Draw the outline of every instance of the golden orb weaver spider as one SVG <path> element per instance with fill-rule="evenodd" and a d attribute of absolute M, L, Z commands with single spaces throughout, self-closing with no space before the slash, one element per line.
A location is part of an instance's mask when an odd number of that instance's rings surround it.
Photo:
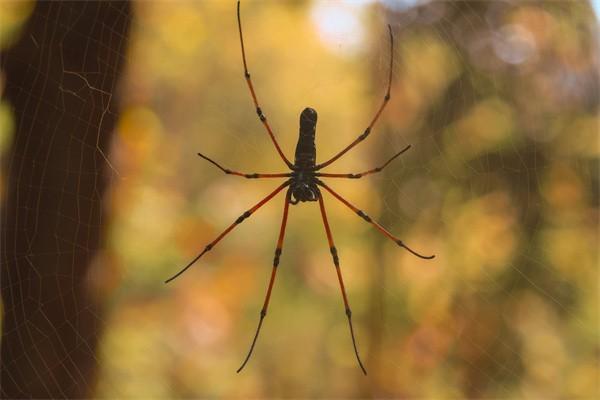
<path fill-rule="evenodd" d="M 365 221 L 372 225 L 384 235 L 414 255 L 424 259 L 432 259 L 435 255 L 425 256 L 413 250 L 379 224 L 332 189 L 319 178 L 324 177 L 358 179 L 381 171 L 396 158 L 409 149 L 410 144 L 380 166 L 360 173 L 329 173 L 317 172 L 331 164 L 367 137 L 390 99 L 393 61 L 393 36 L 391 26 L 388 25 L 390 41 L 390 60 L 387 90 L 382 103 L 364 132 L 351 143 L 327 161 L 317 164 L 316 157 L 315 137 L 317 118 L 317 112 L 309 107 L 305 108 L 300 115 L 299 138 L 295 153 L 295 160 L 292 164 L 282 151 L 259 104 L 247 65 L 240 15 L 240 0 L 237 4 L 237 18 L 245 80 L 249 89 L 257 115 L 271 139 L 279 155 L 291 172 L 277 173 L 244 173 L 225 168 L 213 160 L 200 153 L 198 155 L 214 165 L 226 174 L 244 177 L 249 179 L 272 178 L 289 178 L 273 191 L 252 207 L 246 211 L 201 251 L 196 257 L 177 273 L 165 281 L 166 284 L 181 275 L 236 227 L 287 187 L 282 220 L 274 257 L 271 275 L 256 331 L 246 357 L 237 371 L 238 373 L 245 367 L 251 356 L 267 311 L 279 263 L 290 204 L 295 205 L 301 202 L 318 202 L 331 254 L 337 275 L 348 321 L 355 355 L 362 371 L 366 376 L 367 372 L 359 356 L 351 318 L 352 314 L 347 297 L 340 267 L 338 255 L 328 221 L 323 199 L 319 187 L 323 188 Z"/>

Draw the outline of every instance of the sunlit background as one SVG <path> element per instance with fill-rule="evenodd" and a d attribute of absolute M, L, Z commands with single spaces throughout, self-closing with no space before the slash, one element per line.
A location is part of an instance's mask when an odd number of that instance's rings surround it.
<path fill-rule="evenodd" d="M 121 49 L 127 68 L 119 93 L 121 111 L 110 155 L 110 191 L 105 200 L 105 245 L 86 282 L 104 310 L 95 396 L 106 398 L 236 397 L 589 398 L 599 393 L 598 290 L 598 28 L 592 4 L 585 2 L 431 2 L 389 1 L 243 1 L 242 18 L 249 69 L 262 107 L 286 155 L 292 159 L 298 136 L 298 115 L 306 105 L 318 110 L 317 159 L 327 160 L 364 131 L 384 96 L 390 55 L 386 24 L 393 28 L 395 43 L 391 100 L 369 138 L 326 170 L 330 172 L 359 172 L 378 166 L 409 143 L 413 147 L 379 174 L 357 180 L 329 179 L 331 186 L 419 252 L 437 255 L 433 261 L 420 260 L 392 243 L 327 193 L 325 203 L 340 259 L 353 316 L 359 350 L 369 374 L 365 378 L 356 363 L 336 275 L 316 202 L 291 206 L 282 256 L 268 313 L 252 358 L 240 375 L 235 373 L 248 351 L 264 299 L 285 198 L 282 193 L 238 227 L 182 276 L 165 286 L 164 280 L 177 272 L 244 211 L 274 189 L 278 180 L 250 180 L 226 175 L 195 154 L 200 151 L 231 169 L 249 172 L 284 172 L 285 168 L 257 117 L 244 79 L 234 1 L 136 1 L 129 47 Z M 3 101 L 0 116 L 2 153 L 8 150 L 13 129 L 9 105 Z M 26 18 L 27 11 L 14 14 L 14 33 Z M 13 33 L 4 33 L 3 46 L 9 46 Z"/>

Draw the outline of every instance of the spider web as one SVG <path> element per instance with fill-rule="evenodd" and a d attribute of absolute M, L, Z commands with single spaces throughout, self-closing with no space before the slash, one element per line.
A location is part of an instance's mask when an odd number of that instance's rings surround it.
<path fill-rule="evenodd" d="M 243 1 L 242 18 L 249 68 L 262 107 L 286 156 L 293 158 L 300 110 L 309 105 L 318 111 L 317 158 L 325 161 L 363 132 L 383 98 L 389 62 L 388 22 L 395 39 L 392 98 L 369 138 L 330 167 L 327 172 L 359 172 L 373 168 L 410 143 L 411 149 L 379 174 L 357 180 L 329 179 L 328 184 L 412 247 L 437 258 L 423 261 L 396 246 L 329 195 L 324 199 L 348 291 L 359 350 L 370 375 L 363 379 L 355 360 L 335 274 L 318 209 L 311 203 L 291 207 L 281 261 L 268 313 L 251 361 L 240 375 L 234 374 L 249 346 L 262 305 L 282 213 L 281 194 L 238 227 L 185 274 L 169 285 L 162 284 L 243 212 L 278 185 L 276 180 L 247 180 L 225 175 L 196 156 L 198 150 L 231 169 L 252 173 L 286 171 L 254 112 L 243 77 L 234 2 L 134 2 L 130 12 L 125 3 L 40 3 L 35 11 L 13 2 L 2 17 L 15 30 L 3 32 L 2 46 L 26 49 L 6 56 L 25 73 L 19 82 L 4 70 L 6 96 L 0 109 L 3 211 L 3 387 L 13 386 L 12 397 L 105 397 L 109 398 L 190 397 L 404 397 L 587 398 L 598 394 L 598 62 L 597 21 L 588 2 L 307 2 Z M 23 25 L 41 15 L 33 32 Z M 20 306 L 27 310 L 19 321 L 13 317 Z"/>

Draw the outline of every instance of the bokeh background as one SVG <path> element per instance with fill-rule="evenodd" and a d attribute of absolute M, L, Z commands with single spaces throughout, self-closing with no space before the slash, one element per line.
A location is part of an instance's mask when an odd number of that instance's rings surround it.
<path fill-rule="evenodd" d="M 72 130 L 62 150 L 96 160 L 90 170 L 75 162 L 60 170 L 38 158 L 39 174 L 71 176 L 81 186 L 31 185 L 16 170 L 19 122 L 34 119 L 55 129 L 58 123 L 29 111 L 24 119 L 15 118 L 9 96 L 3 100 L 0 115 L 4 197 L 13 183 L 26 193 L 49 189 L 101 210 L 92 222 L 81 216 L 69 219 L 77 228 L 73 237 L 98 232 L 98 243 L 62 248 L 59 240 L 45 249 L 65 266 L 67 283 L 51 288 L 54 301 L 33 308 L 48 319 L 46 339 L 64 328 L 65 299 L 81 295 L 94 305 L 93 333 L 62 345 L 65 355 L 87 348 L 91 367 L 60 379 L 52 374 L 68 363 L 63 357 L 43 366 L 25 355 L 31 348 L 39 353 L 43 342 L 35 342 L 18 357 L 3 346 L 3 367 L 22 393 L 28 392 L 17 376 L 34 370 L 28 382 L 49 380 L 40 390 L 57 385 L 66 397 L 74 386 L 91 396 L 105 398 L 236 397 L 589 398 L 600 395 L 598 272 L 598 171 L 599 141 L 598 16 L 590 2 L 425 2 L 389 1 L 243 1 L 242 16 L 249 67 L 262 107 L 285 153 L 293 159 L 300 110 L 309 105 L 318 111 L 317 158 L 325 161 L 363 132 L 385 93 L 389 52 L 386 24 L 391 24 L 395 37 L 392 98 L 371 136 L 327 170 L 331 172 L 357 172 L 375 167 L 410 143 L 413 147 L 380 174 L 357 180 L 330 179 L 330 185 L 417 250 L 437 257 L 431 261 L 419 260 L 385 238 L 329 195 L 324 196 L 352 308 L 359 349 L 370 375 L 363 377 L 355 361 L 343 305 L 318 209 L 314 204 L 292 205 L 280 266 L 268 314 L 252 358 L 242 373 L 235 374 L 251 342 L 266 289 L 283 206 L 281 194 L 246 221 L 181 277 L 166 286 L 163 281 L 180 269 L 231 222 L 276 186 L 276 180 L 251 180 L 225 175 L 195 154 L 200 151 L 229 168 L 249 172 L 284 172 L 284 166 L 255 114 L 243 76 L 234 1 L 142 1 L 129 4 L 129 27 L 121 30 L 95 13 L 109 57 L 95 61 L 111 70 L 65 66 L 64 54 L 87 54 L 85 48 L 61 48 L 62 68 L 41 74 L 41 82 L 76 83 L 77 90 L 61 91 L 115 121 L 105 145 L 82 146 L 81 130 Z M 45 34 L 26 36 L 28 19 L 45 4 L 3 2 L 3 50 L 24 39 L 33 52 L 51 40 L 52 24 L 65 26 L 69 35 L 77 35 L 77 4 L 44 12 Z M 35 303 L 44 296 L 36 291 L 8 292 L 15 285 L 36 280 L 36 275 L 14 275 L 2 285 L 3 293 Z M 58 111 L 78 118 L 100 136 L 102 121 L 66 106 Z M 17 230 L 32 238 L 60 228 L 53 224 L 22 228 L 17 221 L 3 241 Z M 35 261 L 36 249 L 4 257 L 5 266 L 31 256 L 41 277 L 47 265 Z M 107 183 L 90 198 L 77 191 L 93 178 Z M 59 221 L 64 212 L 38 202 L 33 208 Z M 36 336 L 35 324 L 26 315 L 16 327 Z M 29 105 L 53 102 L 19 92 Z M 71 256 L 80 251 L 91 256 L 81 268 Z M 100 90 L 108 75 L 117 77 L 120 85 Z M 25 82 L 12 83 L 8 73 L 3 86 L 22 89 Z M 17 216 L 33 210 L 14 201 Z M 103 96 L 101 102 L 85 94 L 91 91 Z M 5 306 L 5 319 L 15 309 Z"/>

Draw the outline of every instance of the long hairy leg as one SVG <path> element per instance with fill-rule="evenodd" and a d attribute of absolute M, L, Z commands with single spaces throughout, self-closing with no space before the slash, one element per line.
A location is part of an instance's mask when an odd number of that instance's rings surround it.
<path fill-rule="evenodd" d="M 282 250 L 283 241 L 285 233 L 291 194 L 289 189 L 286 195 L 281 226 L 274 257 L 270 280 L 268 286 L 263 306 L 260 312 L 260 317 L 258 325 L 248 353 L 242 364 L 237 371 L 238 373 L 245 367 L 251 356 L 262 326 L 263 320 L 266 316 L 271 294 L 277 271 Z"/>
<path fill-rule="evenodd" d="M 215 161 L 204 155 L 200 153 L 197 153 L 200 157 L 208 161 L 214 165 L 226 174 L 230 175 L 234 175 L 244 177 L 248 179 L 267 178 L 291 177 L 291 173 L 245 173 L 232 170 L 225 168 Z"/>
<path fill-rule="evenodd" d="M 325 210 L 323 198 L 321 194 L 319 194 L 319 204 L 323 222 L 325 229 L 330 250 L 335 267 L 342 295 L 350 331 L 355 354 L 356 358 L 361 369 L 366 376 L 367 372 L 364 367 L 359 355 L 355 338 L 351 316 L 352 314 L 347 297 L 341 271 L 339 261 L 337 250 L 335 246 Z"/>
<path fill-rule="evenodd" d="M 349 173 L 345 174 L 339 173 L 315 173 L 315 176 L 320 177 L 348 178 L 351 179 L 358 179 L 370 174 L 374 174 L 380 172 L 389 164 L 396 158 L 402 154 L 406 151 L 412 147 L 409 145 L 388 160 L 382 165 L 378 167 L 374 168 L 370 170 L 358 173 Z"/>
<path fill-rule="evenodd" d="M 433 259 L 436 255 L 426 256 L 421 254 L 410 248 L 401 240 L 393 235 L 387 230 L 378 223 L 374 221 L 364 212 L 353 205 L 332 189 L 321 181 L 316 181 L 318 185 L 324 188 L 330 193 L 337 199 L 353 211 L 360 217 L 365 221 L 376 227 L 380 232 L 393 241 L 398 245 L 402 247 L 414 255 L 420 258 L 425 259 Z"/>
<path fill-rule="evenodd" d="M 282 151 L 262 110 L 259 104 L 247 66 L 243 37 L 240 13 L 240 1 L 238 0 L 237 5 L 237 16 L 242 55 L 244 70 L 244 76 L 251 94 L 257 115 L 267 131 L 278 153 L 287 166 L 291 169 L 293 165 Z"/>
<path fill-rule="evenodd" d="M 187 270 L 206 253 L 209 251 L 222 239 L 238 225 L 253 214 L 257 210 L 273 198 L 273 197 L 290 184 L 289 180 L 282 184 L 251 208 L 245 212 L 239 217 L 226 229 L 203 249 L 196 257 L 177 273 L 165 281 L 165 283 L 169 283 L 181 275 Z"/>

